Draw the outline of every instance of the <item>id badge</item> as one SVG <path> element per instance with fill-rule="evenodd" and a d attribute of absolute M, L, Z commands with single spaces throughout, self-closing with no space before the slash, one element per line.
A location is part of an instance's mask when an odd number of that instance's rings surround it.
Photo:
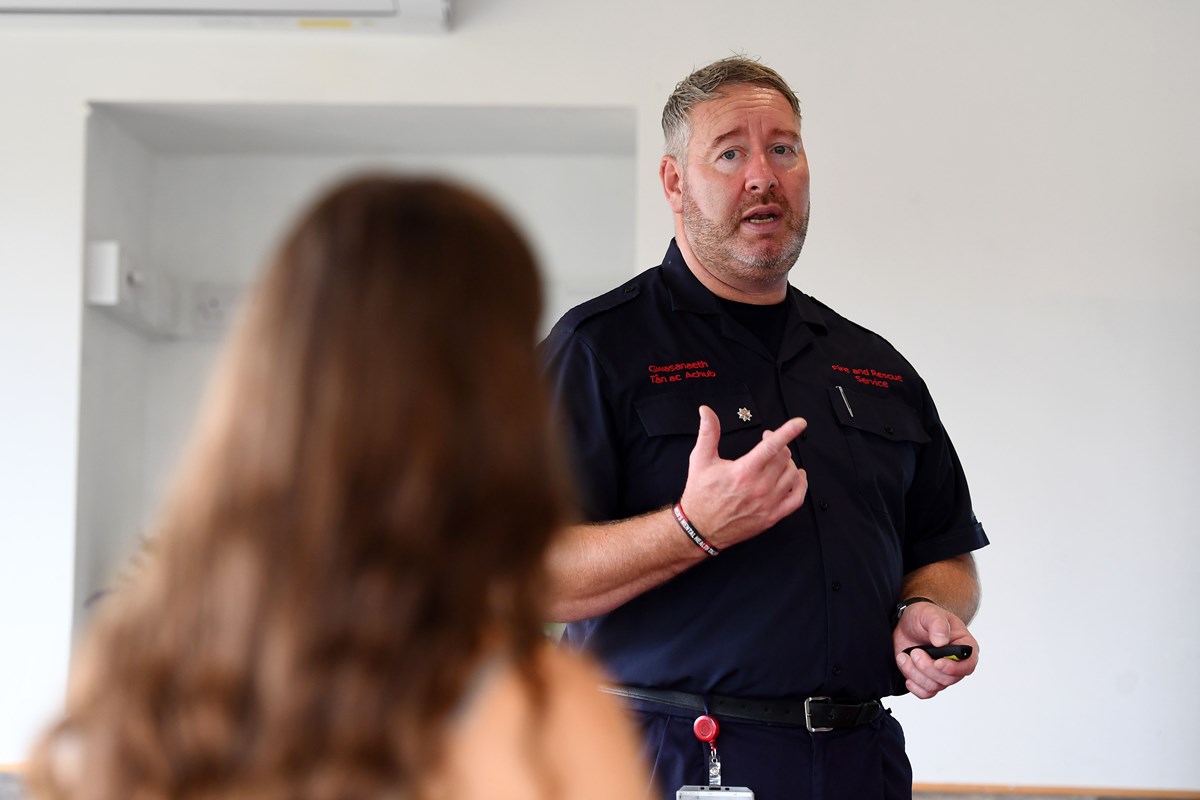
<path fill-rule="evenodd" d="M 679 788 L 676 793 L 676 800 L 754 800 L 754 792 L 747 787 L 731 786 L 711 786 L 687 785 Z"/>
<path fill-rule="evenodd" d="M 721 765 L 716 744 L 716 740 L 719 732 L 719 725 L 715 719 L 706 713 L 696 718 L 693 725 L 693 732 L 698 740 L 709 745 L 709 785 L 684 785 L 676 791 L 676 800 L 754 800 L 754 793 L 747 787 L 721 785 Z"/>

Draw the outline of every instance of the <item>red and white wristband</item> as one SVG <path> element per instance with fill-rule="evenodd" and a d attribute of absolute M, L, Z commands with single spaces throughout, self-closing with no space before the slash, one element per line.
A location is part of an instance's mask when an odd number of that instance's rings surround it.
<path fill-rule="evenodd" d="M 699 533 L 690 523 L 682 508 L 681 503 L 677 502 L 673 507 L 673 513 L 678 523 L 685 533 L 691 538 L 694 543 L 710 556 L 717 556 L 720 551 L 716 548 L 707 543 Z"/>

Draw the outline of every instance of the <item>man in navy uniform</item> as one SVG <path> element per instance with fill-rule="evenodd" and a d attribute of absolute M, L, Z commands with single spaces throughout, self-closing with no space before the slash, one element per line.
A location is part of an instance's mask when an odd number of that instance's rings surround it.
<path fill-rule="evenodd" d="M 974 515 L 962 468 L 921 377 L 889 343 L 789 285 L 788 276 L 802 249 L 809 219 L 809 173 L 796 96 L 775 70 L 736 56 L 699 69 L 677 86 L 662 114 L 666 145 L 659 171 L 676 230 L 662 264 L 564 315 L 542 346 L 556 405 L 568 438 L 587 523 L 571 529 L 549 553 L 554 618 L 569 622 L 564 640 L 598 656 L 639 718 L 658 788 L 670 799 L 681 785 L 707 784 L 715 754 L 723 784 L 750 787 L 758 800 L 911 798 L 911 773 L 901 727 L 879 700 L 906 690 L 928 699 L 975 671 L 979 647 L 967 627 L 978 606 L 979 586 L 972 553 L 988 541 Z M 706 712 L 720 724 L 714 748 L 696 738 L 692 721 Z M 912 646 L 966 645 L 971 657 L 936 659 Z"/>

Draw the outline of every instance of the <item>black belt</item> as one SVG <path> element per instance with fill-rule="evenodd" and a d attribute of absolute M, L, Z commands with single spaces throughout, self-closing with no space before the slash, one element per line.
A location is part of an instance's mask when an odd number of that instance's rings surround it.
<path fill-rule="evenodd" d="M 724 718 L 770 724 L 804 727 L 811 732 L 822 732 L 859 726 L 875 720 L 884 710 L 879 700 L 872 700 L 864 702 L 848 701 L 826 697 L 810 697 L 803 700 L 768 700 L 740 698 L 716 695 L 706 696 L 678 691 L 626 686 L 601 686 L 603 692 L 630 699 L 648 701 L 701 713 L 709 713 L 719 720 Z"/>

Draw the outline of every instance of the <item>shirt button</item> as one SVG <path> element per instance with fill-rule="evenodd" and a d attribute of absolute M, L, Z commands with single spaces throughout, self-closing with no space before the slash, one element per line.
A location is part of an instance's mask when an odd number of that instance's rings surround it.
<path fill-rule="evenodd" d="M 841 587 L 841 584 L 839 580 L 834 580 L 831 585 L 832 591 L 839 591 Z"/>
<path fill-rule="evenodd" d="M 829 509 L 829 503 L 825 500 L 821 500 L 819 503 L 819 508 L 824 511 Z"/>
<path fill-rule="evenodd" d="M 886 425 L 885 430 L 887 434 L 891 435 L 895 433 L 895 428 L 891 425 Z"/>
<path fill-rule="evenodd" d="M 839 664 L 834 664 L 832 668 L 833 675 L 840 675 L 843 670 L 842 666 Z"/>

